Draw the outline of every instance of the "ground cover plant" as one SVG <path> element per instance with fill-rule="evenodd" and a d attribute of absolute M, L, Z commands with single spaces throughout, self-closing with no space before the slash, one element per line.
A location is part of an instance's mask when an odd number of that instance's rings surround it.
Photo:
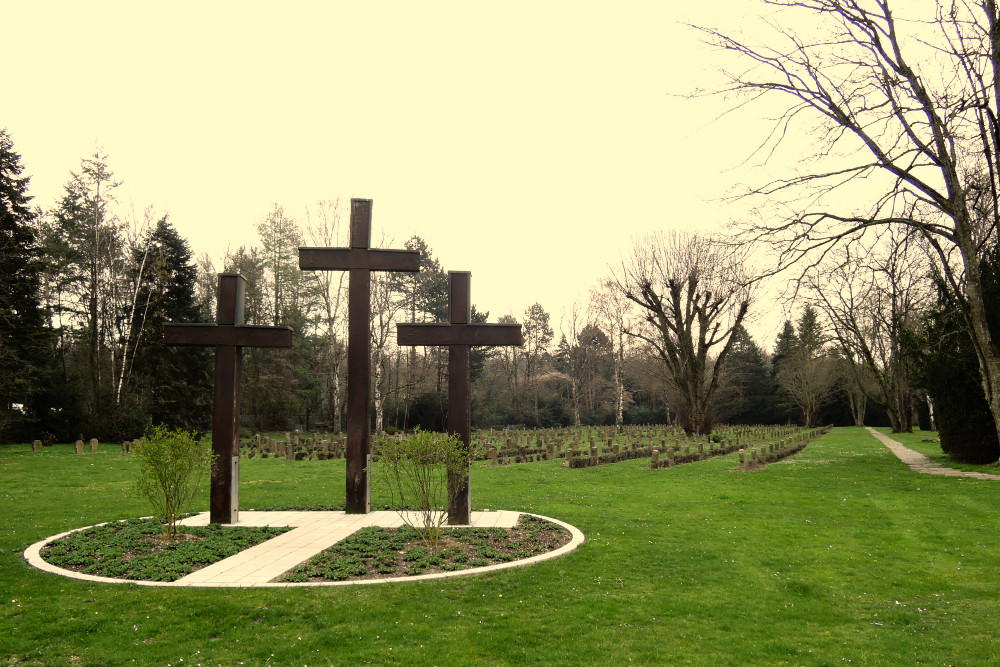
<path fill-rule="evenodd" d="M 181 531 L 164 536 L 164 527 L 158 520 L 146 518 L 112 522 L 77 531 L 46 545 L 41 552 L 43 559 L 62 568 L 99 576 L 137 580 L 172 581 L 261 543 L 290 529 L 278 528 L 210 525 L 206 527 L 181 527 Z"/>
<path fill-rule="evenodd" d="M 296 582 L 355 580 L 407 576 L 462 570 L 523 559 L 557 549 L 570 541 L 570 533 L 554 523 L 529 515 L 522 515 L 516 528 L 445 528 L 435 548 L 429 548 L 419 531 L 408 525 L 397 529 L 374 527 L 365 528 L 280 577 L 279 581 Z"/>
<path fill-rule="evenodd" d="M 112 451 L 75 455 L 72 446 L 59 444 L 34 454 L 28 444 L 0 447 L 0 503 L 5 509 L 0 542 L 0 661 L 14 665 L 220 664 L 225 665 L 351 664 L 454 665 L 595 664 L 785 664 L 818 665 L 982 664 L 1000 661 L 1000 640 L 995 626 L 1000 540 L 997 528 L 999 482 L 925 475 L 910 470 L 863 428 L 837 428 L 794 456 L 751 475 L 738 473 L 735 454 L 654 472 L 643 459 L 577 470 L 562 467 L 559 460 L 493 468 L 483 461 L 472 466 L 473 509 L 522 510 L 556 518 L 581 528 L 588 539 L 570 555 L 526 567 L 450 579 L 364 586 L 269 589 L 185 589 L 96 584 L 33 570 L 21 556 L 27 546 L 50 535 L 99 522 L 140 516 L 149 511 L 131 490 L 135 460 Z M 343 506 L 344 461 L 241 460 L 241 508 Z M 373 488 L 372 506 L 384 507 L 388 496 Z M 207 510 L 207 496 L 195 500 L 192 511 Z"/>

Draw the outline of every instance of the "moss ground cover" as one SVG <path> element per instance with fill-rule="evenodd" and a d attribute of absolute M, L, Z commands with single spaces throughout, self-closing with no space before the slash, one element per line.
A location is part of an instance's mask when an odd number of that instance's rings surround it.
<path fill-rule="evenodd" d="M 41 554 L 45 561 L 63 568 L 99 576 L 137 580 L 174 581 L 196 570 L 219 561 L 289 530 L 285 528 L 223 527 L 215 524 L 205 527 L 180 527 L 178 535 L 181 539 L 164 540 L 163 525 L 151 519 L 132 519 L 121 522 L 113 522 L 78 531 L 46 545 Z"/>
<path fill-rule="evenodd" d="M 647 470 L 648 459 L 570 471 L 555 461 L 494 468 L 485 463 L 473 465 L 473 509 L 524 510 L 564 520 L 583 530 L 588 540 L 568 556 L 528 567 L 444 580 L 360 587 L 273 589 L 157 589 L 76 581 L 33 570 L 22 559 L 23 548 L 45 537 L 77 527 L 147 514 L 144 504 L 129 493 L 133 463 L 119 453 L 73 454 L 71 445 L 57 445 L 33 455 L 28 444 L 0 447 L 0 504 L 4 511 L 0 543 L 0 657 L 6 664 L 87 665 L 147 664 L 312 665 L 368 663 L 414 665 L 632 664 L 788 664 L 819 665 L 982 664 L 1000 661 L 1000 637 L 995 627 L 1000 537 L 996 531 L 1000 482 L 921 475 L 910 470 L 862 428 L 836 429 L 795 456 L 753 473 L 737 473 L 735 455 L 664 470 Z M 241 463 L 241 504 L 244 508 L 343 505 L 344 461 L 253 460 Z M 374 489 L 373 506 L 389 502 Z M 200 498 L 191 510 L 207 509 L 207 498 Z"/>
<path fill-rule="evenodd" d="M 278 580 L 288 582 L 333 581 L 397 577 L 461 570 L 523 559 L 553 550 L 569 542 L 571 537 L 568 531 L 552 523 L 531 515 L 523 515 L 515 528 L 444 528 L 439 547 L 433 551 L 425 546 L 418 532 L 409 526 L 393 529 L 374 527 L 364 528 L 348 538 L 325 550 L 309 561 L 295 568 Z"/>

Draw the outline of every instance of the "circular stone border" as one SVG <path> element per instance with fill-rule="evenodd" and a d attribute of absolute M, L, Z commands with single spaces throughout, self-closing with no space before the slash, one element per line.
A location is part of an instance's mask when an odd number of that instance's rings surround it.
<path fill-rule="evenodd" d="M 199 588 L 274 588 L 342 586 L 379 584 L 433 580 L 481 574 L 494 571 L 527 566 L 562 556 L 572 552 L 585 541 L 585 535 L 575 526 L 553 518 L 528 512 L 519 512 L 519 514 L 533 516 L 553 523 L 569 531 L 571 536 L 570 542 L 554 550 L 523 559 L 468 569 L 402 577 L 345 581 L 297 582 L 267 582 L 244 584 L 183 583 L 183 579 L 171 582 L 164 582 L 144 580 L 120 579 L 87 574 L 62 568 L 49 563 L 41 557 L 41 551 L 47 544 L 73 533 L 110 523 L 104 522 L 67 531 L 44 539 L 29 546 L 22 554 L 29 565 L 43 571 L 74 579 L 97 583 L 118 584 L 129 584 L 158 587 Z"/>

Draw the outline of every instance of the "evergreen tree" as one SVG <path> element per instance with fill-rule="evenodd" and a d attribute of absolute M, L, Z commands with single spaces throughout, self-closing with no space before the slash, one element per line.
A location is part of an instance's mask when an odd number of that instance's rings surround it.
<path fill-rule="evenodd" d="M 808 427 L 817 426 L 820 414 L 820 409 L 834 398 L 839 380 L 837 362 L 824 350 L 825 338 L 815 309 L 807 305 L 799 320 L 790 352 L 784 353 L 776 368 L 776 382 L 800 409 L 804 425 Z M 778 339 L 784 344 L 787 326 Z"/>
<path fill-rule="evenodd" d="M 786 319 L 782 328 L 775 340 L 774 351 L 771 356 L 771 376 L 772 384 L 777 388 L 777 379 L 778 373 L 784 361 L 792 356 L 797 346 L 797 339 L 794 326 L 791 320 Z M 775 399 L 775 408 L 774 417 L 776 423 L 789 423 L 798 416 L 798 408 L 786 392 L 778 392 Z"/>
<path fill-rule="evenodd" d="M 0 379 L 0 438 L 6 440 L 26 437 L 24 429 L 34 422 L 36 404 L 45 363 L 48 334 L 45 324 L 45 315 L 40 303 L 40 292 L 42 265 L 40 251 L 33 224 L 37 216 L 29 207 L 30 197 L 27 193 L 29 178 L 23 175 L 20 155 L 14 151 L 12 138 L 5 129 L 0 129 Z"/>
<path fill-rule="evenodd" d="M 208 348 L 166 346 L 163 341 L 164 323 L 187 323 L 199 321 L 201 310 L 196 295 L 197 269 L 192 263 L 192 256 L 188 245 L 164 216 L 150 233 L 144 248 L 132 258 L 132 275 L 138 286 L 130 339 L 126 349 L 125 373 L 131 380 L 137 405 L 127 392 L 122 400 L 126 407 L 119 427 L 124 437 L 142 432 L 145 422 L 188 430 L 209 428 L 211 417 L 211 352 Z"/>
<path fill-rule="evenodd" d="M 959 305 L 946 283 L 937 280 L 937 302 L 925 318 L 922 332 L 910 332 L 905 344 L 914 362 L 916 382 L 926 390 L 932 399 L 942 450 L 960 461 L 979 464 L 993 462 L 1000 458 L 1000 444 L 984 393 L 981 374 L 972 339 L 965 325 Z M 980 260 L 984 291 L 983 298 L 989 313 L 988 325 L 995 331 L 1000 331 L 1000 249 L 995 247 L 986 251 Z"/>
<path fill-rule="evenodd" d="M 746 329 L 740 326 L 734 334 L 734 342 L 723 373 L 723 383 L 717 398 L 717 408 L 726 423 L 739 424 L 770 424 L 775 423 L 776 396 L 774 382 L 764 350 L 752 339 Z"/>

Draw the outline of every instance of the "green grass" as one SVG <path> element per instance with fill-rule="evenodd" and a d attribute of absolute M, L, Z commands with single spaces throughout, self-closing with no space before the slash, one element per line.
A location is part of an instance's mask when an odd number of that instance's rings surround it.
<path fill-rule="evenodd" d="M 267 665 L 386 664 L 418 665 L 625 664 L 788 664 L 821 665 L 980 664 L 1000 661 L 1000 636 L 995 628 L 1000 536 L 996 531 L 1000 482 L 918 475 L 906 467 L 862 428 L 837 429 L 797 455 L 754 473 L 737 473 L 735 455 L 663 470 L 642 470 L 643 459 L 581 470 L 562 469 L 557 461 L 494 468 L 474 465 L 473 508 L 524 510 L 565 520 L 583 530 L 588 540 L 569 556 L 528 567 L 448 580 L 356 587 L 273 589 L 162 589 L 76 581 L 33 570 L 21 558 L 24 547 L 51 534 L 99 522 L 150 514 L 129 489 L 134 462 L 118 453 L 73 455 L 71 446 L 56 446 L 34 455 L 27 445 L 0 447 L 0 499 L 6 528 L 0 535 L 0 659 L 5 664 L 90 665 L 141 664 Z M 344 460 L 316 462 L 267 459 L 242 462 L 241 507 L 343 504 Z M 376 489 L 372 505 L 389 502 Z"/>
<path fill-rule="evenodd" d="M 907 447 L 924 455 L 941 465 L 959 470 L 1000 474 L 1000 467 L 995 463 L 980 465 L 963 463 L 956 460 L 942 450 L 939 442 L 928 442 L 928 440 L 935 440 L 938 436 L 937 431 L 926 431 L 915 429 L 913 433 L 892 433 L 888 426 L 875 429 L 882 433 L 902 443 Z"/>

